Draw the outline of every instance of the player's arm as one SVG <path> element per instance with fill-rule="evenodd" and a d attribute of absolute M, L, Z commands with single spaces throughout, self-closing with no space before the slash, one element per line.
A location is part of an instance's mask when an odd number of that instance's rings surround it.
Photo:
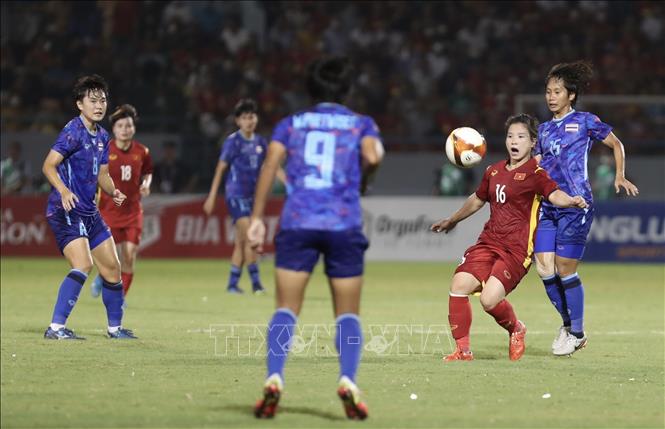
<path fill-rule="evenodd" d="M 121 191 L 116 188 L 112 179 L 109 172 L 108 164 L 101 164 L 99 169 L 98 180 L 98 184 L 101 189 L 106 193 L 112 197 L 114 202 L 117 206 L 120 206 L 126 198 L 126 197 Z"/>
<path fill-rule="evenodd" d="M 149 195 L 150 193 L 150 187 L 153 179 L 153 175 L 154 174 L 150 173 L 142 176 L 142 181 L 139 189 L 141 196 L 145 197 Z"/>
<path fill-rule="evenodd" d="M 42 166 L 42 171 L 45 176 L 51 185 L 60 193 L 62 205 L 65 210 L 69 211 L 75 207 L 77 202 L 79 201 L 77 196 L 69 190 L 61 179 L 57 172 L 57 168 L 64 158 L 62 154 L 54 150 L 50 150 Z"/>
<path fill-rule="evenodd" d="M 261 252 L 263 248 L 266 230 L 263 222 L 263 218 L 268 197 L 277 172 L 281 165 L 286 155 L 286 148 L 281 142 L 273 140 L 268 147 L 267 155 L 260 173 L 255 192 L 254 203 L 247 235 L 249 241 L 251 246 Z"/>
<path fill-rule="evenodd" d="M 283 184 L 286 185 L 287 183 L 287 179 L 286 174 L 284 170 L 281 165 L 280 165 L 278 169 L 277 168 L 276 176 L 279 181 Z"/>
<path fill-rule="evenodd" d="M 614 133 L 610 132 L 602 142 L 605 145 L 609 147 L 613 150 L 616 171 L 614 184 L 616 193 L 619 193 L 622 187 L 625 189 L 628 195 L 637 196 L 639 192 L 638 188 L 628 180 L 625 177 L 625 154 L 624 147 L 620 140 L 616 137 Z"/>
<path fill-rule="evenodd" d="M 441 220 L 431 225 L 430 230 L 436 233 L 443 232 L 447 233 L 453 229 L 458 223 L 474 214 L 484 206 L 485 201 L 481 199 L 474 193 L 468 197 L 463 206 L 449 217 Z"/>
<path fill-rule="evenodd" d="M 220 159 L 217 164 L 209 193 L 203 206 L 203 210 L 207 215 L 211 215 L 214 209 L 215 205 L 216 199 L 223 175 L 228 165 L 225 161 Z"/>
<path fill-rule="evenodd" d="M 369 184 L 382 160 L 385 153 L 381 140 L 373 136 L 366 136 L 361 141 L 361 161 L 362 169 L 361 190 L 361 194 L 365 193 Z"/>
<path fill-rule="evenodd" d="M 576 207 L 582 209 L 586 208 L 588 206 L 585 200 L 580 195 L 572 197 L 565 192 L 561 190 L 557 189 L 549 194 L 548 201 L 554 205 L 561 208 L 565 208 Z"/>

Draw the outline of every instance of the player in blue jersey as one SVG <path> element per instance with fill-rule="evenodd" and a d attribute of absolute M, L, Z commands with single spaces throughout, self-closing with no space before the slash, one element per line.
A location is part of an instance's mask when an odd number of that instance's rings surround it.
<path fill-rule="evenodd" d="M 225 197 L 227 208 L 233 220 L 235 230 L 234 247 L 231 259 L 231 267 L 227 290 L 231 293 L 243 293 L 238 284 L 245 262 L 251 278 L 253 292 L 258 294 L 265 292 L 260 280 L 256 252 L 250 246 L 246 238 L 257 179 L 266 155 L 267 143 L 265 138 L 255 133 L 258 122 L 258 108 L 256 102 L 250 99 L 242 99 L 236 105 L 234 110 L 236 125 L 240 129 L 227 137 L 222 148 L 208 196 L 203 206 L 203 211 L 210 216 L 214 210 L 218 190 L 225 171 L 229 169 L 225 186 Z"/>
<path fill-rule="evenodd" d="M 349 419 L 363 419 L 367 417 L 367 408 L 361 400 L 355 377 L 362 349 L 362 333 L 359 310 L 365 251 L 369 245 L 362 231 L 362 215 L 360 203 L 361 187 L 366 184 L 366 178 L 380 163 L 383 152 L 378 128 L 373 119 L 356 113 L 341 104 L 350 90 L 353 78 L 352 66 L 346 58 L 334 57 L 315 61 L 308 68 L 307 87 L 312 99 L 318 103 L 309 109 L 289 116 L 279 122 L 273 133 L 264 167 L 259 178 L 248 236 L 251 244 L 260 250 L 265 238 L 266 229 L 262 219 L 271 185 L 281 161 L 286 159 L 287 195 L 281 216 L 280 230 L 275 240 L 276 252 L 276 310 L 268 326 L 267 341 L 267 375 L 262 398 L 255 407 L 255 415 L 260 418 L 274 416 L 283 386 L 283 370 L 308 281 L 320 255 L 324 256 L 325 270 L 332 294 L 337 330 L 335 343 L 339 355 L 340 373 L 338 392 Z"/>
<path fill-rule="evenodd" d="M 104 79 L 96 75 L 81 77 L 76 83 L 73 91 L 76 105 L 80 111 L 80 115 L 69 122 L 62 130 L 43 164 L 43 173 L 53 187 L 48 199 L 46 214 L 47 221 L 55 236 L 58 247 L 72 268 L 60 286 L 52 320 L 44 335 L 48 339 L 84 339 L 65 327 L 67 319 L 78 299 L 82 287 L 92 268 L 93 260 L 98 269 L 103 282 L 102 298 L 107 311 L 108 327 L 107 333 L 110 338 L 123 339 L 136 339 L 131 331 L 122 327 L 123 299 L 120 265 L 111 233 L 101 216 L 95 203 L 95 195 L 98 184 L 103 191 L 112 196 L 115 204 L 121 205 L 127 197 L 115 187 L 108 170 L 109 134 L 98 123 L 106 116 L 108 88 Z"/>
<path fill-rule="evenodd" d="M 616 168 L 615 189 L 618 194 L 623 187 L 628 195 L 637 196 L 638 188 L 625 178 L 625 157 L 623 145 L 612 131 L 612 127 L 602 122 L 595 114 L 574 110 L 580 94 L 584 90 L 593 74 L 590 64 L 580 61 L 556 65 L 551 69 L 546 79 L 546 101 L 554 119 L 540 124 L 535 152 L 536 159 L 565 192 L 572 195 L 581 195 L 590 206 L 583 210 L 556 208 L 547 202 L 543 202 L 535 245 L 535 251 L 538 272 L 544 284 L 548 296 L 562 318 L 563 323 L 552 345 L 553 355 L 569 355 L 584 347 L 588 343 L 583 324 L 584 300 L 584 290 L 577 272 L 577 266 L 582 257 L 594 214 L 587 162 L 592 143 L 598 140 L 613 150 Z"/>

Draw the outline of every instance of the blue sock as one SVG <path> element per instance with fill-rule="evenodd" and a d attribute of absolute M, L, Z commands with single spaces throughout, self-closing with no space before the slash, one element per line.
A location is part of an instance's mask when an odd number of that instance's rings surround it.
<path fill-rule="evenodd" d="M 268 376 L 278 372 L 283 381 L 283 371 L 293 335 L 297 317 L 289 308 L 278 308 L 275 312 L 268 326 L 268 338 L 267 343 L 268 347 L 267 354 L 267 360 Z"/>
<path fill-rule="evenodd" d="M 541 279 L 545 287 L 546 292 L 551 301 L 561 316 L 564 326 L 570 326 L 570 318 L 568 314 L 566 302 L 566 297 L 562 288 L 559 277 L 555 274 Z"/>
<path fill-rule="evenodd" d="M 352 313 L 346 313 L 341 315 L 336 319 L 337 331 L 335 343 L 339 355 L 340 369 L 340 377 L 345 376 L 355 382 L 355 377 L 360 361 L 363 344 L 363 336 L 359 316 Z"/>
<path fill-rule="evenodd" d="M 579 337 L 583 336 L 584 328 L 583 324 L 584 304 L 584 289 L 580 279 L 577 273 L 561 278 L 561 280 L 564 289 L 571 325 L 571 333 Z"/>
<path fill-rule="evenodd" d="M 122 304 L 124 300 L 121 281 L 117 283 L 110 283 L 102 278 L 103 287 L 102 290 L 102 299 L 107 311 L 108 327 L 114 327 L 121 326 L 123 314 Z"/>
<path fill-rule="evenodd" d="M 59 287 L 59 291 L 52 318 L 52 323 L 63 325 L 65 325 L 67 320 L 77 301 L 81 290 L 87 278 L 87 274 L 81 271 L 72 268 Z"/>
<path fill-rule="evenodd" d="M 259 269 L 257 263 L 253 263 L 248 265 L 247 269 L 250 275 L 252 284 L 254 286 L 259 285 L 261 284 L 259 276 Z"/>
<path fill-rule="evenodd" d="M 235 265 L 231 265 L 229 280 L 228 284 L 228 288 L 234 288 L 238 286 L 238 283 L 242 273 L 242 268 Z"/>

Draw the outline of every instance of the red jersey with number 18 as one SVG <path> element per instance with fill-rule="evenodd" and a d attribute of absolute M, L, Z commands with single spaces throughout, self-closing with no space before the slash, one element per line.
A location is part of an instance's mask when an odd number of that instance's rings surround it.
<path fill-rule="evenodd" d="M 127 198 L 121 206 L 116 206 L 110 196 L 102 191 L 99 203 L 99 209 L 106 223 L 112 228 L 142 228 L 143 218 L 141 203 L 140 187 L 143 176 L 153 172 L 153 163 L 148 148 L 136 141 L 132 141 L 127 150 L 122 150 L 117 147 L 114 139 L 109 144 L 109 173 L 115 185 Z"/>
<path fill-rule="evenodd" d="M 536 160 L 532 158 L 516 169 L 508 170 L 509 162 L 505 160 L 495 163 L 487 168 L 480 184 L 475 193 L 478 198 L 490 203 L 490 217 L 479 237 L 478 243 L 482 243 L 496 249 L 501 254 L 507 256 L 527 268 L 530 264 L 533 251 L 533 241 L 538 219 L 539 209 L 542 198 L 548 198 L 551 193 L 559 188 L 549 176 L 545 170 L 538 166 Z"/>

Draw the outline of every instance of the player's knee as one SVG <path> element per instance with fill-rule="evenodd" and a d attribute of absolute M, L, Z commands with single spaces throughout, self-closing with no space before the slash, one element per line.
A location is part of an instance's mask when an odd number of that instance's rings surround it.
<path fill-rule="evenodd" d="M 74 264 L 73 268 L 79 271 L 89 274 L 92 270 L 93 265 L 92 261 L 83 261 L 77 264 Z"/>
<path fill-rule="evenodd" d="M 469 287 L 463 283 L 454 281 L 451 284 L 450 288 L 450 292 L 457 295 L 467 295 L 473 292 L 469 291 Z"/>
<path fill-rule="evenodd" d="M 486 311 L 490 311 L 497 305 L 499 301 L 497 300 L 495 296 L 490 296 L 481 294 L 480 298 L 481 306 L 482 304 L 484 310 Z"/>
<path fill-rule="evenodd" d="M 137 251 L 133 250 L 131 251 L 123 252 L 122 254 L 120 263 L 122 270 L 126 271 L 129 270 L 133 270 L 133 267 L 136 256 L 136 252 Z"/>
<path fill-rule="evenodd" d="M 554 268 L 555 268 L 554 264 L 545 263 L 541 263 L 539 260 L 536 264 L 536 268 L 538 275 L 542 278 L 550 277 L 555 274 L 555 272 Z"/>
<path fill-rule="evenodd" d="M 561 278 L 574 274 L 577 270 L 577 264 L 556 264 L 557 272 Z"/>
<path fill-rule="evenodd" d="M 120 281 L 121 277 L 121 263 L 117 260 L 113 263 L 103 266 L 98 266 L 101 276 L 107 281 L 112 283 L 116 283 Z"/>

